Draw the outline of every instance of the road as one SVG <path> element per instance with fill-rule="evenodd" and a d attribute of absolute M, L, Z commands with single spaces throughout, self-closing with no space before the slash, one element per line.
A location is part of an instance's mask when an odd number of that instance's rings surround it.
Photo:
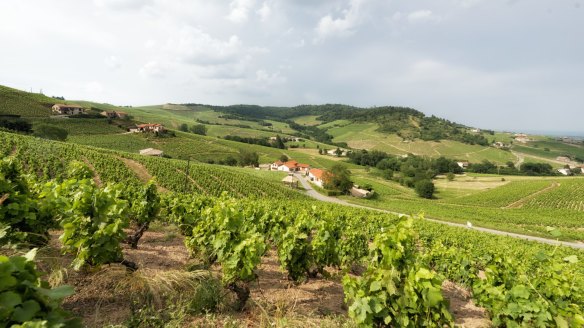
<path fill-rule="evenodd" d="M 425 220 L 447 225 L 451 226 L 464 228 L 472 230 L 510 237 L 538 242 L 553 245 L 559 245 L 584 250 L 584 243 L 567 242 L 520 234 L 480 227 L 473 226 L 469 228 L 467 225 L 463 224 L 439 220 L 431 218 L 425 218 Z M 298 173 L 295 173 L 295 177 L 299 180 L 305 190 L 307 195 L 320 201 L 339 204 L 341 205 L 372 210 L 380 212 L 398 215 L 409 216 L 408 214 L 401 213 L 369 207 L 351 203 L 340 199 L 323 195 L 313 189 L 311 185 L 305 177 Z"/>

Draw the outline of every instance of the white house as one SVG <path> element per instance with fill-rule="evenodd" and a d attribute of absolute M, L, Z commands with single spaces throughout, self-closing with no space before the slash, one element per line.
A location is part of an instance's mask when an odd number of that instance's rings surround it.
<path fill-rule="evenodd" d="M 467 161 L 460 161 L 456 163 L 458 164 L 457 165 L 462 168 L 464 169 L 468 168 L 469 164 L 469 162 Z"/>
<path fill-rule="evenodd" d="M 298 166 L 298 162 L 294 161 L 289 161 L 284 163 L 278 167 L 278 171 L 290 172 L 294 172 L 298 171 L 297 164 Z"/>
<path fill-rule="evenodd" d="M 329 150 L 328 149 L 327 154 L 333 156 L 337 156 L 337 149 L 331 149 L 333 150 Z M 347 155 L 347 151 L 346 150 L 340 149 L 340 156 L 345 156 Z"/>
<path fill-rule="evenodd" d="M 313 183 L 320 187 L 323 187 L 323 180 L 325 172 L 324 170 L 318 169 L 311 169 L 308 174 L 309 180 Z"/>
<path fill-rule="evenodd" d="M 570 169 L 566 168 L 561 168 L 563 169 L 558 169 L 558 172 L 562 174 L 567 176 L 572 174 L 570 173 L 572 173 Z"/>

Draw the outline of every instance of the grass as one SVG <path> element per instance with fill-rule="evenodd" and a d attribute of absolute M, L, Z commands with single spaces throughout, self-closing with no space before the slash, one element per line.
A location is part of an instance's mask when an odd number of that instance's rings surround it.
<path fill-rule="evenodd" d="M 316 115 L 307 115 L 305 116 L 301 116 L 291 119 L 298 124 L 302 125 L 311 126 L 319 125 L 323 122 L 317 119 L 320 116 Z"/>
<path fill-rule="evenodd" d="M 51 107 L 57 103 L 71 103 L 65 101 L 54 99 L 41 94 L 27 92 L 3 86 L 0 85 L 0 115 L 19 115 L 23 117 L 47 117 L 51 115 Z"/>
<path fill-rule="evenodd" d="M 530 142 L 524 145 L 514 144 L 513 150 L 530 155 L 552 159 L 554 159 L 559 156 L 571 155 L 584 159 L 584 146 L 568 144 L 549 138 L 546 139 Z"/>
<path fill-rule="evenodd" d="M 378 125 L 373 123 L 356 123 L 345 126 L 335 127 L 328 130 L 328 133 L 334 136 L 333 142 L 347 142 L 350 147 L 360 149 L 371 149 L 383 151 L 391 154 L 400 155 L 411 153 L 417 155 L 433 157 L 445 156 L 445 157 L 473 162 L 479 162 L 487 160 L 501 164 L 516 160 L 515 156 L 509 152 L 489 147 L 465 144 L 460 142 L 448 140 L 443 140 L 439 142 L 418 140 L 412 141 L 404 141 L 396 135 L 391 135 L 377 132 Z"/>

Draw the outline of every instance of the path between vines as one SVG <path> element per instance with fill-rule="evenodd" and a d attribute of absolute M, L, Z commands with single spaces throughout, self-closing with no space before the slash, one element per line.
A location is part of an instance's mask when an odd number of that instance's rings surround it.
<path fill-rule="evenodd" d="M 578 249 L 584 250 L 584 243 L 570 242 L 555 240 L 532 236 L 486 228 L 473 226 L 469 228 L 464 224 L 445 221 L 426 217 L 425 220 L 452 226 L 459 227 L 488 233 L 533 241 L 554 245 L 566 246 Z M 306 191 L 306 194 L 311 197 L 324 202 L 334 203 L 347 206 L 372 210 L 385 213 L 408 216 L 407 214 L 391 211 L 355 204 L 336 198 L 322 195 L 313 189 L 308 181 L 300 174 L 296 173 L 295 175 L 299 180 Z"/>
<path fill-rule="evenodd" d="M 514 208 L 520 208 L 528 201 L 543 193 L 547 192 L 560 186 L 561 185 L 557 182 L 553 182 L 551 185 L 524 197 L 504 207 L 505 208 L 509 209 Z"/>
<path fill-rule="evenodd" d="M 121 157 L 116 157 L 120 160 L 131 170 L 133 171 L 142 182 L 146 183 L 152 179 L 153 177 L 143 165 L 133 160 Z M 156 184 L 157 186 L 158 191 L 163 192 L 168 192 L 168 190 L 160 185 Z"/>

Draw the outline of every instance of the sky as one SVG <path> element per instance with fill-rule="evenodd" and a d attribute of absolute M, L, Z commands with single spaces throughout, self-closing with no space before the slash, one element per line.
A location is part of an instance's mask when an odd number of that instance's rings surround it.
<path fill-rule="evenodd" d="M 135 106 L 166 103 L 245 104 L 288 106 L 303 104 L 341 103 L 364 107 L 391 105 L 412 107 L 423 112 L 472 126 L 501 130 L 560 131 L 584 133 L 584 0 L 264 0 L 1 0 L 0 6 L 0 84 L 53 96 Z"/>

